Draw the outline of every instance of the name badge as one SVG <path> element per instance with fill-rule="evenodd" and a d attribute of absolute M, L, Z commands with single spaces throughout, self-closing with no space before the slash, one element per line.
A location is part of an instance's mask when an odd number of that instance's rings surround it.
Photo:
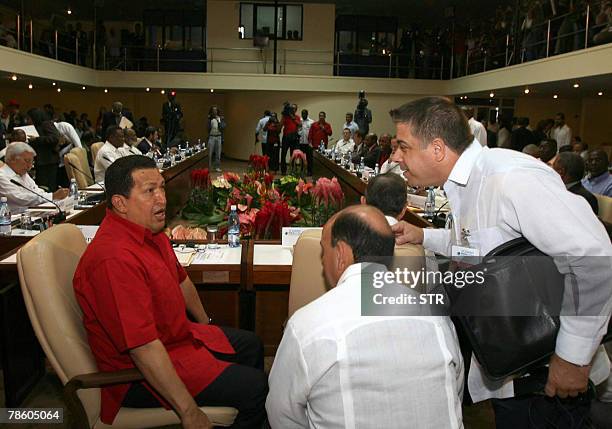
<path fill-rule="evenodd" d="M 453 245 L 451 248 L 451 258 L 472 257 L 479 257 L 480 255 L 479 249 L 467 246 Z"/>

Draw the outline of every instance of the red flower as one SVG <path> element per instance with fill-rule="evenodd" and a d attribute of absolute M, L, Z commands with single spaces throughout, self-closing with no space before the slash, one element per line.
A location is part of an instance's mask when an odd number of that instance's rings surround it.
<path fill-rule="evenodd" d="M 260 155 L 252 154 L 249 158 L 249 163 L 253 169 L 253 170 L 258 171 L 267 171 L 268 169 L 269 157 L 266 155 L 262 156 Z"/>
<path fill-rule="evenodd" d="M 290 209 L 286 201 L 280 200 L 274 202 L 270 201 L 266 201 L 263 207 L 257 214 L 255 220 L 255 230 L 257 235 L 262 238 L 280 238 L 282 228 L 290 225 L 292 221 Z"/>
<path fill-rule="evenodd" d="M 211 182 L 210 176 L 208 168 L 200 169 L 192 170 L 191 175 L 192 188 L 199 188 L 206 189 L 210 186 Z"/>
<path fill-rule="evenodd" d="M 224 171 L 223 176 L 227 182 L 233 185 L 239 183 L 240 179 L 240 178 L 236 173 L 230 172 L 225 172 Z"/>
<path fill-rule="evenodd" d="M 274 175 L 270 173 L 266 173 L 264 177 L 264 182 L 266 186 L 271 186 L 271 183 L 272 185 L 274 179 Z"/>

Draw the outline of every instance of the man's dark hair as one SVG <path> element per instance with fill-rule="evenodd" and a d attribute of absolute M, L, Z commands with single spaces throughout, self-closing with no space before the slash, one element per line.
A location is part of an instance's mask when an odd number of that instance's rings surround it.
<path fill-rule="evenodd" d="M 368 262 L 388 262 L 394 253 L 395 240 L 392 234 L 386 235 L 375 230 L 356 214 L 351 212 L 346 212 L 338 215 L 332 226 L 331 235 L 331 241 L 332 247 L 335 247 L 339 241 L 343 241 L 349 245 L 353 253 L 355 263 Z"/>
<path fill-rule="evenodd" d="M 264 112 L 264 116 L 270 116 L 271 114 L 270 110 L 265 110 Z"/>
<path fill-rule="evenodd" d="M 557 112 L 557 116 L 558 116 L 562 119 L 564 120 L 565 118 L 564 113 L 559 112 L 558 114 Z"/>
<path fill-rule="evenodd" d="M 572 150 L 572 145 L 564 145 L 559 148 L 559 153 L 567 152 L 571 152 L 573 149 Z"/>
<path fill-rule="evenodd" d="M 150 126 L 145 129 L 145 131 L 144 135 L 147 139 L 151 136 L 157 131 L 157 128 L 152 126 Z"/>
<path fill-rule="evenodd" d="M 406 123 L 410 126 L 412 134 L 426 146 L 437 138 L 441 138 L 456 154 L 461 154 L 472 142 L 474 137 L 471 133 L 467 119 L 458 107 L 448 99 L 443 97 L 426 97 L 405 104 L 398 108 L 391 110 L 390 114 L 394 122 Z"/>
<path fill-rule="evenodd" d="M 119 126 L 115 125 L 111 125 L 106 128 L 106 138 L 108 141 L 108 138 L 112 136 L 119 130 L 121 130 L 121 128 Z"/>
<path fill-rule="evenodd" d="M 584 162 L 581 156 L 575 153 L 571 152 L 561 152 L 558 156 L 556 161 L 560 167 L 564 169 L 566 174 L 571 182 L 578 181 L 582 179 L 584 175 L 585 167 Z"/>
<path fill-rule="evenodd" d="M 396 218 L 405 208 L 407 201 L 407 186 L 405 180 L 398 175 L 393 173 L 388 173 L 376 176 L 368 182 L 365 193 L 366 204 L 376 207 L 382 211 L 384 215 Z"/>
<path fill-rule="evenodd" d="M 353 134 L 353 136 L 357 135 L 363 139 L 364 138 L 364 134 L 363 132 L 359 130 L 355 130 Z"/>
<path fill-rule="evenodd" d="M 112 207 L 112 199 L 113 195 L 122 195 L 127 198 L 129 195 L 134 185 L 134 182 L 132 174 L 134 171 L 146 169 L 153 169 L 157 168 L 155 161 L 148 157 L 140 155 L 133 155 L 120 158 L 113 162 L 107 169 L 105 173 L 105 183 L 107 203 L 107 207 Z"/>
<path fill-rule="evenodd" d="M 540 144 L 540 158 L 543 162 L 547 162 L 551 160 L 555 156 L 557 152 L 557 144 L 556 140 L 552 139 L 545 139 Z"/>
<path fill-rule="evenodd" d="M 326 113 L 324 111 L 320 111 L 322 112 L 319 112 L 319 115 L 323 114 L 326 118 Z"/>

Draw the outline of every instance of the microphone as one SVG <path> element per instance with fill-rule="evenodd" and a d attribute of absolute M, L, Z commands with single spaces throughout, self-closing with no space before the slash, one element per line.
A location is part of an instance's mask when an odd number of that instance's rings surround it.
<path fill-rule="evenodd" d="M 87 173 L 84 171 L 78 168 L 72 163 L 69 161 L 66 162 L 72 167 L 70 168 L 72 168 L 88 177 L 88 178 L 93 180 L 91 173 Z M 102 184 L 95 181 L 94 180 L 94 184 L 98 185 L 105 193 L 105 188 Z"/>
<path fill-rule="evenodd" d="M 53 204 L 58 210 L 58 214 L 54 218 L 54 223 L 58 223 L 63 222 L 66 218 L 66 213 L 61 209 L 59 205 L 52 200 L 47 198 L 44 196 L 36 192 L 25 186 L 19 182 L 13 179 L 9 179 L 11 183 L 20 187 L 36 195 L 44 200 L 49 202 Z"/>

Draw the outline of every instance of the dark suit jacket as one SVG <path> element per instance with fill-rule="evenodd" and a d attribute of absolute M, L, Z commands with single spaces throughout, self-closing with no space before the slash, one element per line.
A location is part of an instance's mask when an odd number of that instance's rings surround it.
<path fill-rule="evenodd" d="M 128 119 L 135 124 L 133 116 L 131 112 L 125 109 L 123 109 L 120 116 L 116 116 L 112 111 L 105 112 L 103 116 L 102 123 L 102 127 L 101 134 L 102 140 L 106 140 L 106 131 L 109 126 L 114 125 L 118 126 L 120 122 L 122 116 L 124 116 Z"/>
<path fill-rule="evenodd" d="M 598 215 L 598 203 L 597 199 L 594 194 L 590 192 L 579 182 L 567 190 L 577 195 L 584 197 L 587 201 L 596 215 Z"/>
<path fill-rule="evenodd" d="M 522 151 L 524 147 L 530 144 L 540 144 L 534 140 L 536 140 L 532 132 L 524 127 L 520 127 L 511 132 L 511 148 L 518 151 Z"/>
<path fill-rule="evenodd" d="M 47 165 L 57 165 L 59 162 L 60 134 L 52 121 L 45 121 L 36 127 L 39 136 L 29 143 L 36 152 L 36 164 L 40 166 Z"/>
<path fill-rule="evenodd" d="M 360 151 L 354 152 L 354 153 L 352 157 L 352 163 L 357 165 L 361 163 L 360 162 L 361 157 L 365 157 L 367 153 L 368 148 L 366 146 L 365 142 L 362 142 L 361 146 L 359 150 Z"/>
<path fill-rule="evenodd" d="M 364 158 L 364 162 L 367 167 L 374 169 L 376 164 L 377 164 L 380 157 L 381 151 L 380 146 L 376 146 L 370 149 L 366 154 Z"/>

